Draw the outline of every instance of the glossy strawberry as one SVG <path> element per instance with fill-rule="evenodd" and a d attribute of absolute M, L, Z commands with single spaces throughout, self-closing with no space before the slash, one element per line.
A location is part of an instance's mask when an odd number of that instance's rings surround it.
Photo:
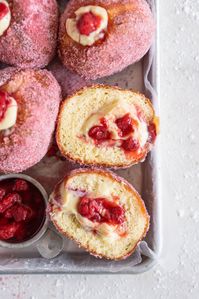
<path fill-rule="evenodd" d="M 121 147 L 126 151 L 128 152 L 133 151 L 137 151 L 139 149 L 139 145 L 138 141 L 134 139 L 131 137 L 125 140 L 123 140 Z"/>
<path fill-rule="evenodd" d="M 80 33 L 80 34 L 88 36 L 93 32 L 97 30 L 98 29 L 100 25 L 102 20 L 101 17 L 90 12 L 86 12 L 88 13 L 83 14 L 80 18 L 77 23 L 77 27 Z"/>
<path fill-rule="evenodd" d="M 27 221 L 31 219 L 33 214 L 32 209 L 24 205 L 20 204 L 16 204 L 7 210 L 6 211 L 4 215 L 5 218 L 13 218 L 16 222 Z"/>
<path fill-rule="evenodd" d="M 132 122 L 132 118 L 131 118 L 130 114 L 127 114 L 125 115 L 121 118 L 119 118 L 115 121 L 117 125 L 121 132 L 120 131 L 120 136 L 122 136 L 123 137 L 128 135 L 134 131 Z"/>
<path fill-rule="evenodd" d="M 102 125 L 98 125 L 100 126 L 94 126 L 90 129 L 88 133 L 89 137 L 99 142 L 103 142 L 109 140 L 111 138 L 111 134 L 110 133 L 106 127 Z"/>
<path fill-rule="evenodd" d="M 16 180 L 13 187 L 13 191 L 19 192 L 22 191 L 27 191 L 29 189 L 28 182 L 22 179 L 16 179 Z"/>
<path fill-rule="evenodd" d="M 4 213 L 7 209 L 11 207 L 16 203 L 21 203 L 21 198 L 19 194 L 15 193 L 11 193 L 7 195 L 0 201 L 0 213 Z"/>
<path fill-rule="evenodd" d="M 123 223 L 125 220 L 125 216 L 124 209 L 119 205 L 104 198 L 96 198 L 94 199 L 86 197 L 82 197 L 78 205 L 78 211 L 82 216 L 87 218 L 91 221 L 99 223 L 105 223 L 103 222 L 110 224 L 115 225 Z"/>
<path fill-rule="evenodd" d="M 13 223 L 9 224 L 3 225 L 0 227 L 0 239 L 3 240 L 7 240 L 13 238 L 16 232 L 20 225 L 17 223 Z"/>
<path fill-rule="evenodd" d="M 45 202 L 42 195 L 38 189 L 33 185 L 27 181 L 20 179 L 8 179 L 6 180 L 0 181 L 0 191 L 2 195 L 2 199 L 0 201 L 0 238 L 4 240 L 9 240 L 9 238 L 11 242 L 20 242 L 28 239 L 32 237 L 40 228 L 45 218 Z"/>

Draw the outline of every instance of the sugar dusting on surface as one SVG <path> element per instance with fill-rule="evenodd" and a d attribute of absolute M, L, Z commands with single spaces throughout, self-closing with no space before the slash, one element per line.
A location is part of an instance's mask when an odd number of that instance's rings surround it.
<path fill-rule="evenodd" d="M 22 81 L 22 83 L 17 90 L 15 98 L 18 104 L 18 115 L 17 122 L 12 133 L 8 136 L 1 135 L 0 154 L 0 171 L 5 172 L 20 172 L 30 167 L 40 161 L 46 153 L 48 149 L 54 129 L 60 102 L 60 88 L 51 73 L 45 70 L 36 71 L 30 70 L 16 72 L 16 70 L 9 68 L 7 74 L 7 69 L 0 71 L 0 75 L 2 83 L 11 75 L 11 79 L 6 82 L 6 84 L 12 82 Z"/>
<path fill-rule="evenodd" d="M 113 33 L 109 35 L 102 43 L 89 47 L 80 47 L 77 43 L 71 42 L 67 35 L 65 27 L 66 19 L 70 17 L 73 12 L 80 6 L 90 4 L 90 1 L 75 0 L 71 0 L 67 6 L 65 11 L 62 16 L 60 21 L 59 40 L 60 38 L 59 55 L 64 65 L 79 74 L 83 77 L 89 79 L 96 79 L 105 76 L 107 76 L 122 70 L 129 65 L 141 59 L 148 50 L 152 42 L 155 29 L 153 17 L 148 5 L 145 0 L 121 0 L 123 1 L 115 0 L 99 0 L 95 3 L 99 5 L 104 5 L 108 8 L 114 3 L 115 5 L 130 4 L 137 8 L 136 13 L 127 10 L 126 12 L 117 16 L 113 20 Z M 129 22 L 125 23 L 128 17 Z M 128 42 L 130 38 L 131 43 Z"/>
<path fill-rule="evenodd" d="M 10 26 L 6 32 L 0 39 L 0 61 L 23 68 L 32 67 L 30 68 L 39 67 L 43 67 L 48 64 L 55 54 L 58 23 L 58 8 L 55 0 L 27 0 L 23 1 L 19 0 L 10 1 L 12 6 L 12 17 Z"/>

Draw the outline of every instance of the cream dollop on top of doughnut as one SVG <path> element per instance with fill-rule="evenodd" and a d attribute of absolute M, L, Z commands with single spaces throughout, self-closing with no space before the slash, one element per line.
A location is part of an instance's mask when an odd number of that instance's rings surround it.
<path fill-rule="evenodd" d="M 84 192 L 72 189 L 70 185 L 70 181 L 66 184 L 64 180 L 59 186 L 59 189 L 55 192 L 51 194 L 51 201 L 56 202 L 52 199 L 56 198 L 57 191 L 61 199 L 60 201 L 62 206 L 61 211 L 59 208 L 56 216 L 57 220 L 59 217 L 63 219 L 69 215 L 73 215 L 82 227 L 87 231 L 95 231 L 102 238 L 105 243 L 107 242 L 109 243 L 114 241 L 121 237 L 119 233 L 126 233 L 126 229 L 125 225 L 110 225 L 106 223 L 96 223 L 79 214 L 77 208 L 80 198 L 86 194 L 90 193 L 94 197 L 106 197 L 107 200 L 111 200 L 113 196 L 112 192 L 114 192 L 114 183 L 111 187 L 106 181 L 99 181 L 95 185 L 95 190 L 92 190 L 92 193 L 88 190 Z M 93 184 L 90 182 L 91 186 Z"/>
<path fill-rule="evenodd" d="M 109 132 L 111 133 L 112 139 L 117 140 L 125 139 L 129 138 L 129 135 L 124 137 L 120 136 L 118 127 L 115 122 L 117 118 L 123 117 L 124 115 L 128 113 L 131 115 L 132 119 L 136 121 L 138 125 L 136 130 L 134 130 L 133 134 L 132 132 L 134 139 L 138 140 L 141 149 L 142 148 L 143 148 L 147 142 L 149 135 L 147 124 L 144 120 L 139 118 L 138 115 L 136 107 L 123 102 L 120 100 L 115 100 L 115 101 L 103 107 L 98 111 L 90 116 L 84 123 L 82 127 L 81 134 L 86 137 L 86 138 L 89 142 L 93 142 L 91 138 L 89 137 L 88 133 L 89 131 L 93 126 L 100 125 L 100 121 L 103 117 L 106 120 Z"/>
<path fill-rule="evenodd" d="M 8 2 L 4 0 L 0 0 L 0 4 L 5 4 L 8 8 L 8 13 L 4 16 L 2 17 L 4 18 L 0 18 L 0 36 L 4 35 L 3 34 L 8 28 L 10 24 L 11 20 L 11 13 L 10 8 Z"/>
<path fill-rule="evenodd" d="M 13 97 L 9 97 L 9 101 L 10 101 L 5 112 L 5 114 L 2 120 L 0 120 L 0 131 L 5 130 L 6 130 L 12 127 L 16 124 L 17 116 L 18 107 L 17 103 Z"/>
<path fill-rule="evenodd" d="M 66 30 L 68 35 L 75 41 L 80 44 L 84 46 L 90 46 L 94 44 L 97 41 L 103 38 L 104 36 L 104 31 L 106 31 L 108 26 L 108 15 L 107 10 L 99 6 L 95 6 L 89 5 L 88 6 L 84 6 L 75 11 L 76 18 L 71 18 L 67 19 L 66 24 Z M 80 34 L 79 29 L 78 31 L 77 25 L 78 21 L 83 14 L 87 13 L 90 12 L 101 17 L 101 23 L 99 27 L 94 31 L 89 34 L 89 36 L 84 35 Z"/>

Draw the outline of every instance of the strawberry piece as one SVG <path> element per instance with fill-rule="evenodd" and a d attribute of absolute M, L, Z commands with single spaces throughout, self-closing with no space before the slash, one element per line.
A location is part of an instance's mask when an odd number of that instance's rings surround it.
<path fill-rule="evenodd" d="M 133 139 L 134 138 L 129 137 L 131 138 L 127 138 L 129 139 L 123 141 L 121 147 L 126 151 L 137 151 L 139 149 L 139 145 L 138 141 Z"/>
<path fill-rule="evenodd" d="M 10 100 L 8 96 L 8 94 L 3 91 L 0 91 L 0 122 L 4 117 L 5 113 L 10 102 Z"/>
<path fill-rule="evenodd" d="M 94 126 L 90 129 L 88 133 L 89 137 L 99 142 L 103 142 L 109 140 L 111 138 L 111 134 L 110 133 L 105 126 L 99 125 L 101 126 Z"/>
<path fill-rule="evenodd" d="M 87 218 L 91 221 L 101 223 L 105 222 L 111 224 L 119 224 L 123 223 L 125 219 L 125 215 L 124 210 L 121 206 L 104 198 L 99 198 L 91 199 L 93 198 L 82 197 L 78 205 L 78 211 L 82 216 Z"/>
<path fill-rule="evenodd" d="M 149 142 L 153 144 L 155 142 L 157 135 L 156 125 L 154 123 L 150 123 L 152 124 L 149 124 L 148 128 L 149 136 Z"/>
<path fill-rule="evenodd" d="M 4 213 L 5 211 L 16 203 L 21 203 L 21 198 L 19 194 L 15 193 L 13 193 L 6 195 L 0 202 L 0 213 Z"/>
<path fill-rule="evenodd" d="M 88 13 L 83 14 L 80 18 L 77 23 L 77 27 L 80 33 L 80 34 L 88 36 L 93 32 L 97 30 L 98 29 L 100 25 L 102 20 L 101 17 L 90 12 L 86 12 Z"/>
<path fill-rule="evenodd" d="M 12 224 L 7 224 L 0 227 L 0 239 L 3 240 L 7 240 L 13 238 L 16 232 L 19 227 L 19 224 L 17 223 L 10 223 Z"/>
<path fill-rule="evenodd" d="M 0 21 L 9 11 L 9 9 L 7 5 L 3 3 L 0 3 Z"/>
<path fill-rule="evenodd" d="M 18 192 L 23 191 L 27 191 L 29 188 L 28 182 L 22 179 L 16 179 L 16 180 L 13 187 L 13 191 L 17 191 Z"/>
<path fill-rule="evenodd" d="M 125 115 L 121 118 L 119 118 L 115 121 L 119 129 L 121 130 L 120 135 L 121 136 L 123 137 L 128 135 L 134 131 L 132 123 L 132 117 L 131 119 L 130 114 L 127 114 Z"/>
<path fill-rule="evenodd" d="M 12 208 L 7 209 L 4 215 L 4 217 L 9 219 L 10 218 L 14 218 L 14 219 L 16 222 L 27 221 L 31 219 L 33 214 L 32 209 L 24 205 L 17 204 L 11 207 Z"/>
<path fill-rule="evenodd" d="M 0 188 L 0 200 L 3 199 L 3 198 L 6 194 L 6 190 L 4 188 Z"/>

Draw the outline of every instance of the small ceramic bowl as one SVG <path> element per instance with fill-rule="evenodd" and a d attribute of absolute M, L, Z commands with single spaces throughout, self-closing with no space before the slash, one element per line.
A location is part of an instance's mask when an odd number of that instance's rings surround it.
<path fill-rule="evenodd" d="M 16 249 L 24 248 L 32 246 L 36 247 L 39 252 L 43 257 L 48 258 L 53 258 L 59 254 L 62 251 L 63 247 L 63 239 L 53 230 L 49 228 L 49 217 L 47 212 L 46 210 L 45 217 L 43 223 L 37 233 L 33 235 L 33 237 L 25 241 L 24 241 L 17 243 L 9 243 L 9 241 L 4 241 L 0 240 L 0 247 L 12 249 Z M 10 174 L 6 175 L 1 175 L 0 177 L 0 181 L 6 180 L 9 179 L 24 179 L 24 180 L 29 182 L 35 186 L 40 192 L 43 197 L 45 204 L 46 209 L 47 211 L 48 200 L 48 194 L 40 183 L 31 177 L 23 174 Z"/>
<path fill-rule="evenodd" d="M 32 245 L 32 244 L 37 242 L 45 233 L 48 227 L 49 219 L 48 215 L 49 214 L 45 213 L 45 220 L 44 220 L 42 225 L 37 233 L 33 235 L 33 237 L 25 241 L 20 242 L 16 243 L 9 243 L 9 241 L 4 241 L 0 240 L 0 245 L 1 247 L 10 248 L 24 248 Z M 9 175 L 4 175 L 0 176 L 0 181 L 6 180 L 9 179 L 24 179 L 24 180 L 29 182 L 35 186 L 40 192 L 43 197 L 43 199 L 45 203 L 46 209 L 47 207 L 48 199 L 48 195 L 47 193 L 40 183 L 31 177 L 28 176 L 23 174 L 7 174 Z"/>

